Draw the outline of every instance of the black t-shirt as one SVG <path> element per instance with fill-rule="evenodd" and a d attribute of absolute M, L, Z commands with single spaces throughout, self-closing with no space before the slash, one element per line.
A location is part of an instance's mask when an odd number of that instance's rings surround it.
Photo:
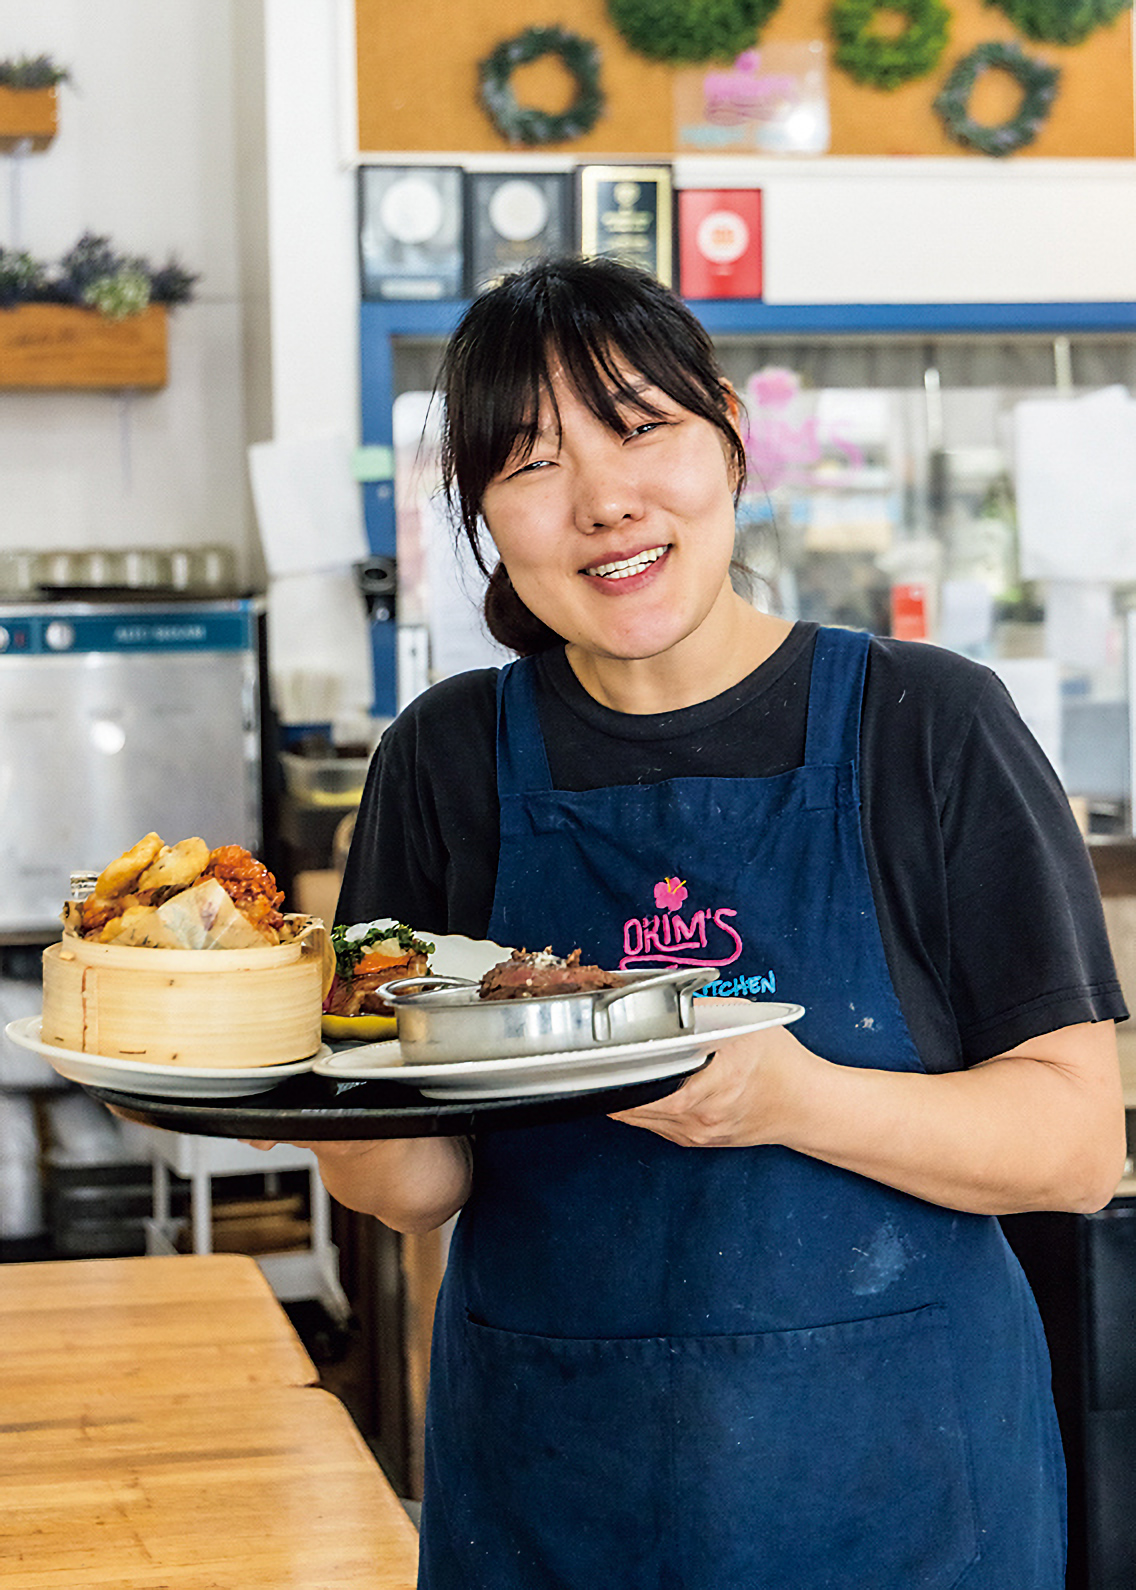
<path fill-rule="evenodd" d="M 940 647 L 872 637 L 861 727 L 862 823 L 868 864 L 889 970 L 916 1046 L 928 1071 L 957 1070 L 1068 1024 L 1126 1016 L 1091 863 L 1060 783 L 993 671 Z M 359 811 L 336 918 L 347 922 L 392 917 L 425 932 L 487 937 L 500 847 L 495 758 L 495 670 L 479 670 L 440 682 L 410 704 L 382 737 Z M 624 715 L 595 702 L 577 681 L 560 647 L 537 660 L 537 704 L 554 787 L 573 791 L 694 776 L 761 778 L 801 766 L 816 625 L 799 622 L 775 654 L 739 684 L 706 702 L 663 715 Z"/>

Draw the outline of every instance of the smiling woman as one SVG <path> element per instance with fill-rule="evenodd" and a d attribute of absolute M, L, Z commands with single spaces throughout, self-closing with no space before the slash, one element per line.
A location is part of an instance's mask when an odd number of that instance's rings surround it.
<path fill-rule="evenodd" d="M 456 521 L 491 578 L 486 616 L 518 660 L 442 681 L 412 703 L 383 736 L 358 815 L 338 909 L 348 923 L 388 915 L 429 931 L 581 956 L 610 972 L 693 965 L 723 997 L 699 996 L 700 1014 L 731 1035 L 668 1097 L 626 1108 L 472 1138 L 318 1148 L 334 1196 L 402 1230 L 426 1229 L 460 1210 L 434 1320 L 419 1583 L 423 1590 L 682 1584 L 686 1590 L 825 1590 L 826 1586 L 1063 1590 L 1063 1475 L 1041 1322 L 994 1215 L 1030 1208 L 1099 1208 L 1114 1192 L 1126 1153 L 1113 1021 L 1124 1012 L 1090 862 L 1061 787 L 994 674 L 975 662 L 923 644 L 786 620 L 749 606 L 730 584 L 734 497 L 745 468 L 736 401 L 698 321 L 657 281 L 611 261 L 547 261 L 489 290 L 470 306 L 445 359 L 445 480 Z M 768 996 L 804 1007 L 792 1029 L 739 1029 Z"/>

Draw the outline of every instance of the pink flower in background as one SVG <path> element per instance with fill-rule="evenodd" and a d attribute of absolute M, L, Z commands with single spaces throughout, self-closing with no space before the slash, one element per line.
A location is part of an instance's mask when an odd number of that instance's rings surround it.
<path fill-rule="evenodd" d="M 654 886 L 654 903 L 658 909 L 677 911 L 689 894 L 682 879 L 667 877 Z"/>
<path fill-rule="evenodd" d="M 801 402 L 801 382 L 797 373 L 784 367 L 766 366 L 751 377 L 746 386 L 749 415 L 743 430 L 743 438 L 754 483 L 762 493 L 783 485 L 803 485 L 809 482 L 811 468 L 822 458 L 816 416 Z"/>
<path fill-rule="evenodd" d="M 758 407 L 785 407 L 797 396 L 801 386 L 800 379 L 796 372 L 783 367 L 767 366 L 750 378 L 747 384 L 754 401 Z"/>

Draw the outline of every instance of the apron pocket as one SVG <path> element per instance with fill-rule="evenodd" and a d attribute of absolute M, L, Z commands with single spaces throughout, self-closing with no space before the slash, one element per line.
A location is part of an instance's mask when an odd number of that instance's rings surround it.
<path fill-rule="evenodd" d="M 437 1523 L 468 1553 L 466 1584 L 497 1590 L 768 1590 L 950 1590 L 977 1554 L 974 1504 L 966 1438 L 959 1412 L 945 1308 L 930 1306 L 909 1313 L 810 1329 L 752 1335 L 584 1340 L 531 1336 L 464 1322 L 459 1359 L 430 1391 L 436 1417 Z"/>
<path fill-rule="evenodd" d="M 660 1436 L 668 1418 L 667 1343 L 657 1339 L 602 1340 L 551 1338 L 500 1330 L 467 1320 L 459 1324 L 437 1376 L 431 1371 L 427 1504 L 434 1509 L 428 1528 L 444 1529 L 447 1545 L 422 1540 L 428 1560 L 444 1551 L 455 1566 L 427 1578 L 435 1590 L 573 1590 L 660 1590 L 661 1541 L 669 1532 L 669 1457 Z"/>
<path fill-rule="evenodd" d="M 960 1415 L 946 1309 L 930 1305 L 908 1313 L 789 1332 L 671 1341 L 674 1486 L 683 1590 L 758 1586 L 768 1590 L 950 1590 L 977 1556 L 975 1509 L 967 1441 Z"/>

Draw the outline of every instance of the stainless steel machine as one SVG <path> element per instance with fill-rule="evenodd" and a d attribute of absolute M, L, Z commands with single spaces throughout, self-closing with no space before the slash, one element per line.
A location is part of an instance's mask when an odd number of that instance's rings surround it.
<path fill-rule="evenodd" d="M 26 942 L 55 933 L 71 870 L 100 868 L 152 829 L 170 843 L 197 834 L 213 845 L 238 842 L 257 852 L 261 842 L 259 604 L 252 598 L 226 600 L 146 602 L 53 601 L 0 606 L 0 943 Z"/>

